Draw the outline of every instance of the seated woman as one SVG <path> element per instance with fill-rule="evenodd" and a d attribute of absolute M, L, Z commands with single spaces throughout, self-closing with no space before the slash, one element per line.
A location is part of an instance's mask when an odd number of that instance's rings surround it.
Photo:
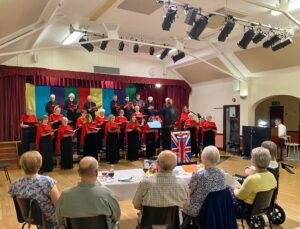
<path fill-rule="evenodd" d="M 60 194 L 56 186 L 56 181 L 49 177 L 48 176 L 38 175 L 38 172 L 41 167 L 42 163 L 42 157 L 40 153 L 36 151 L 28 151 L 21 156 L 20 160 L 20 164 L 26 176 L 20 178 L 16 180 L 12 183 L 8 192 L 12 197 L 28 198 L 35 199 L 38 203 L 45 217 L 47 228 L 52 228 L 51 225 L 57 226 L 57 221 L 55 209 L 55 205 L 59 198 Z"/>
<path fill-rule="evenodd" d="M 253 175 L 249 175 L 244 181 L 242 185 L 239 189 L 234 189 L 234 193 L 237 199 L 236 207 L 237 213 L 237 217 L 239 218 L 247 212 L 250 208 L 253 203 L 257 193 L 259 192 L 266 191 L 276 188 L 277 184 L 276 180 L 272 173 L 270 173 L 267 169 L 270 163 L 271 157 L 269 151 L 265 148 L 261 147 L 257 147 L 252 150 L 251 157 L 252 163 L 254 164 L 256 171 Z"/>
<path fill-rule="evenodd" d="M 197 172 L 193 174 L 189 184 L 190 194 L 190 199 L 189 203 L 183 210 L 185 218 L 193 217 L 191 218 L 197 217 L 204 202 L 206 198 L 209 193 L 222 190 L 226 188 L 225 181 L 225 174 L 223 171 L 216 167 L 218 162 L 219 162 L 220 158 L 219 150 L 214 146 L 207 146 L 203 151 L 201 155 L 201 160 L 204 165 L 204 169 Z"/>

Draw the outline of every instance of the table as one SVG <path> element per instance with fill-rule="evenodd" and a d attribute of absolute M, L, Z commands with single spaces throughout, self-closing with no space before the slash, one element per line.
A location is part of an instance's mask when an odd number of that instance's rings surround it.
<path fill-rule="evenodd" d="M 116 169 L 115 174 L 113 179 L 107 178 L 105 181 L 100 175 L 98 178 L 98 182 L 99 182 L 104 186 L 113 192 L 118 201 L 128 200 L 132 200 L 133 199 L 139 184 L 142 179 L 147 179 L 142 169 L 130 169 L 128 170 L 117 170 Z M 173 171 L 177 178 L 181 180 L 188 185 L 192 175 L 192 173 L 188 173 L 184 172 L 181 166 L 177 166 Z M 236 185 L 240 185 L 239 184 L 230 174 L 226 173 L 225 179 L 225 183 L 230 186 Z M 129 182 L 125 182 L 119 181 L 119 179 L 126 178 L 133 177 L 133 180 Z"/>

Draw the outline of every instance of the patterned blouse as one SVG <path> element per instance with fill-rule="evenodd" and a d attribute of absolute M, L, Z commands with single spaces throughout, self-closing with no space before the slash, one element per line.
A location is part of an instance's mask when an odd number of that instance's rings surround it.
<path fill-rule="evenodd" d="M 12 197 L 16 197 L 31 198 L 37 200 L 40 207 L 45 216 L 47 222 L 52 224 L 57 225 L 57 220 L 56 216 L 55 207 L 51 200 L 50 196 L 50 192 L 57 182 L 48 176 L 37 175 L 33 177 L 22 177 L 16 180 L 12 183 L 10 188 L 8 192 Z"/>
<path fill-rule="evenodd" d="M 202 206 L 207 196 L 210 192 L 218 191 L 222 190 L 226 188 L 225 181 L 225 175 L 223 171 L 217 168 L 210 168 L 208 169 L 204 169 L 200 171 L 193 174 L 189 184 L 190 192 L 191 190 L 189 205 L 183 209 L 183 212 L 188 215 L 193 217 L 197 217 Z"/>

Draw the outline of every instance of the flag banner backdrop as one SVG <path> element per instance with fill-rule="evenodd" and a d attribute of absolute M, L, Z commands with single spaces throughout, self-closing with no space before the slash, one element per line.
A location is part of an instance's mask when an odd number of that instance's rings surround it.
<path fill-rule="evenodd" d="M 105 109 L 105 114 L 108 115 L 110 114 L 110 103 L 112 100 L 114 94 L 118 94 L 118 102 L 124 103 L 126 94 L 126 89 L 124 90 L 105 89 L 99 88 L 77 88 L 71 87 L 39 86 L 26 83 L 26 107 L 31 107 L 34 113 L 38 119 L 43 115 L 47 115 L 45 108 L 46 103 L 50 100 L 50 95 L 53 94 L 56 96 L 56 105 L 63 105 L 69 94 L 71 93 L 75 94 L 76 101 L 79 101 L 79 110 L 82 110 L 84 104 L 87 100 L 87 96 L 90 95 L 93 97 L 93 101 L 95 102 L 97 106 L 100 105 Z M 66 115 L 66 111 L 62 108 L 62 114 Z M 130 91 L 133 91 L 131 85 Z"/>
<path fill-rule="evenodd" d="M 190 131 L 178 131 L 176 132 L 171 132 L 171 146 L 172 152 L 174 152 L 176 154 L 177 158 L 177 163 L 178 165 L 189 164 L 191 163 L 192 156 L 191 153 L 191 146 Z"/>

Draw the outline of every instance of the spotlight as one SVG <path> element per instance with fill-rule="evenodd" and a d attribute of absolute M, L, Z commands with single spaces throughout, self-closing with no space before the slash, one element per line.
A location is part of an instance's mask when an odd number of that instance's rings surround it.
<path fill-rule="evenodd" d="M 138 44 L 134 44 L 133 48 L 133 52 L 136 53 L 138 53 L 139 49 L 139 45 Z"/>
<path fill-rule="evenodd" d="M 166 31 L 169 31 L 173 22 L 175 19 L 175 18 L 177 11 L 177 7 L 173 5 L 170 5 L 168 8 L 167 12 L 164 18 L 162 25 L 162 29 Z"/>
<path fill-rule="evenodd" d="M 194 8 L 189 8 L 187 9 L 186 10 L 186 17 L 184 23 L 185 21 L 185 24 L 189 25 L 193 25 L 194 21 L 195 22 L 198 11 L 198 9 Z"/>
<path fill-rule="evenodd" d="M 235 25 L 235 22 L 232 16 L 230 14 L 226 19 L 226 24 L 222 30 L 218 37 L 218 41 L 224 42 L 228 36 L 232 31 Z"/>
<path fill-rule="evenodd" d="M 172 56 L 172 58 L 174 62 L 174 63 L 181 59 L 185 57 L 185 53 L 183 52 L 178 52 L 178 54 Z"/>
<path fill-rule="evenodd" d="M 94 46 L 90 43 L 84 43 L 86 44 L 81 44 L 81 46 L 85 48 L 87 51 L 92 52 L 94 48 Z M 84 42 L 88 41 L 87 37 L 85 37 L 87 38 L 83 37 L 78 41 L 80 42 Z"/>
<path fill-rule="evenodd" d="M 170 50 L 169 48 L 165 48 L 160 55 L 159 59 L 160 58 L 162 60 L 167 56 Z"/>
<path fill-rule="evenodd" d="M 272 49 L 274 52 L 289 45 L 293 43 L 293 40 L 290 38 L 287 39 L 282 42 L 281 42 L 278 44 L 274 46 L 272 46 Z"/>
<path fill-rule="evenodd" d="M 239 47 L 243 49 L 246 49 L 249 44 L 252 40 L 255 35 L 255 33 L 253 29 L 251 28 L 246 32 L 244 33 L 243 37 L 239 43 L 238 44 Z"/>
<path fill-rule="evenodd" d="M 272 46 L 280 40 L 280 37 L 276 34 L 274 35 L 268 40 L 263 43 L 263 47 L 266 48 L 268 48 Z"/>
<path fill-rule="evenodd" d="M 259 43 L 261 41 L 266 37 L 266 33 L 265 33 L 261 31 L 259 31 L 252 40 L 255 44 Z"/>
<path fill-rule="evenodd" d="M 125 45 L 123 41 L 120 41 L 119 46 L 118 44 L 118 49 L 119 51 L 123 51 Z"/>
<path fill-rule="evenodd" d="M 100 47 L 100 49 L 105 50 L 107 46 L 108 43 L 107 39 L 106 41 L 102 41 Z"/>
<path fill-rule="evenodd" d="M 206 27 L 208 23 L 208 18 L 207 16 L 203 16 L 199 18 L 195 23 L 193 27 L 189 33 L 188 34 L 190 38 L 195 40 L 199 40 L 198 37 L 199 37 Z"/>
<path fill-rule="evenodd" d="M 149 49 L 149 53 L 150 55 L 154 55 L 155 50 L 153 46 L 152 45 Z"/>

